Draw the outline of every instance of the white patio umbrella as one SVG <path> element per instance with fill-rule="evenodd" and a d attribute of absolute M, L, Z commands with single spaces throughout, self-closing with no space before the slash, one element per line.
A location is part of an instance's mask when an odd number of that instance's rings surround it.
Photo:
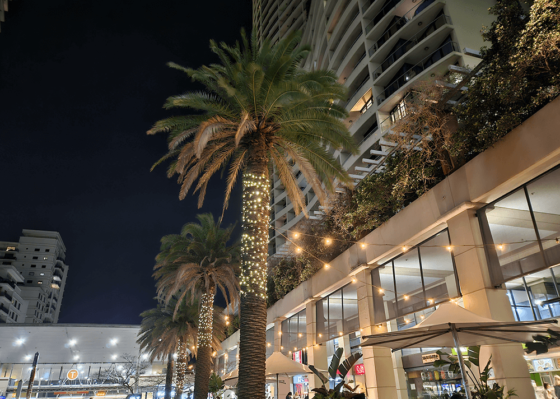
<path fill-rule="evenodd" d="M 533 335 L 547 333 L 548 329 L 560 332 L 560 329 L 556 326 L 557 320 L 551 319 L 547 320 L 524 322 L 501 322 L 479 316 L 453 303 L 447 302 L 441 304 L 435 311 L 422 322 L 412 328 L 402 331 L 372 335 L 361 337 L 366 340 L 359 346 L 381 346 L 390 348 L 394 351 L 407 348 L 438 347 L 456 347 L 463 383 L 467 397 L 471 397 L 466 376 L 464 362 L 460 347 L 502 344 L 506 342 L 524 343 L 533 341 Z"/>
<path fill-rule="evenodd" d="M 278 399 L 278 385 L 279 375 L 287 375 L 285 376 L 313 373 L 307 366 L 291 360 L 280 352 L 273 352 L 266 361 L 266 366 L 265 373 L 268 382 L 272 382 L 276 381 L 277 385 L 277 399 Z M 225 375 L 222 379 L 224 382 L 228 382 L 233 385 L 237 383 L 238 375 L 238 368 Z M 276 376 L 275 380 L 271 377 Z"/>

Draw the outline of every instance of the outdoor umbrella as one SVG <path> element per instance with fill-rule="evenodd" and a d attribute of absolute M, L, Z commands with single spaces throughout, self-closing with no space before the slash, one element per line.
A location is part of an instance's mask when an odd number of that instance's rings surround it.
<path fill-rule="evenodd" d="M 312 372 L 307 366 L 291 360 L 280 352 L 273 352 L 266 361 L 266 369 L 265 373 L 267 377 L 267 381 L 271 382 L 274 380 L 269 377 L 276 376 L 277 390 L 277 399 L 278 399 L 278 380 L 279 375 L 291 375 L 308 374 Z M 223 377 L 223 381 L 235 384 L 238 378 L 238 370 L 237 368 Z"/>
<path fill-rule="evenodd" d="M 391 348 L 395 351 L 400 349 L 409 348 L 436 347 L 455 347 L 457 352 L 463 382 L 466 394 L 470 399 L 470 393 L 464 368 L 465 367 L 460 347 L 502 344 L 506 342 L 524 343 L 533 341 L 533 335 L 547 333 L 548 328 L 560 332 L 560 329 L 554 325 L 558 322 L 552 319 L 539 321 L 517 322 L 501 322 L 479 316 L 453 303 L 447 302 L 441 304 L 433 313 L 415 327 L 402 331 L 372 335 L 361 337 L 366 340 L 359 346 L 381 346 Z"/>

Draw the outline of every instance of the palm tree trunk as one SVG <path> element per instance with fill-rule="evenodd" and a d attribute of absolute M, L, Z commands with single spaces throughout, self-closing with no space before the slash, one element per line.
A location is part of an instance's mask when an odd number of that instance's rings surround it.
<path fill-rule="evenodd" d="M 213 315 L 214 289 L 211 289 L 210 292 L 202 294 L 201 303 L 201 307 L 199 317 L 198 338 L 198 342 L 196 366 L 194 393 L 194 399 L 208 399 L 209 382 L 211 371 L 212 337 L 213 337 Z"/>
<path fill-rule="evenodd" d="M 181 336 L 178 343 L 178 355 L 176 365 L 176 393 L 175 397 L 180 399 L 183 392 L 186 373 L 187 361 L 187 344 Z"/>
<path fill-rule="evenodd" d="M 165 394 L 164 399 L 171 399 L 172 386 L 173 378 L 173 354 L 169 352 L 168 356 L 167 365 L 166 377 L 165 388 Z"/>
<path fill-rule="evenodd" d="M 265 399 L 266 328 L 267 316 L 266 298 L 269 221 L 269 198 L 270 187 L 266 149 L 256 147 L 262 151 L 256 151 L 243 177 L 243 226 L 242 247 L 243 251 L 241 285 L 239 367 L 239 381 L 237 387 L 237 394 L 240 399 Z"/>

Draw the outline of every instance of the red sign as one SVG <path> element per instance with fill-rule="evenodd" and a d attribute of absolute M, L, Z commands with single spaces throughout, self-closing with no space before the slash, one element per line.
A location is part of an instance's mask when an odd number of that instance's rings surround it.
<path fill-rule="evenodd" d="M 302 355 L 301 351 L 296 351 L 294 352 L 293 353 L 293 360 L 301 364 L 302 362 L 302 358 L 301 353 Z"/>
<path fill-rule="evenodd" d="M 365 373 L 365 369 L 364 364 L 356 364 L 354 367 L 355 376 L 356 375 L 364 375 Z"/>

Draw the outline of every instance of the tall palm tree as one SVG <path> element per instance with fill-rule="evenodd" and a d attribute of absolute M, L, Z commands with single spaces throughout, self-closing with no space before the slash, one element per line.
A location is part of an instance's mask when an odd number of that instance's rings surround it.
<path fill-rule="evenodd" d="M 259 47 L 254 33 L 250 42 L 242 30 L 242 46 L 238 43 L 233 47 L 211 41 L 210 48 L 219 58 L 222 64 L 215 64 L 194 70 L 171 63 L 171 67 L 184 71 L 195 81 L 203 84 L 206 90 L 168 97 L 164 108 L 183 108 L 193 111 L 188 115 L 177 116 L 158 121 L 147 134 L 165 132 L 169 134 L 169 151 L 154 166 L 168 159 L 172 160 L 168 173 L 169 177 L 178 174 L 178 181 L 181 185 L 179 198 L 183 199 L 191 188 L 199 192 L 199 207 L 203 202 L 209 180 L 219 169 L 228 168 L 228 172 L 224 206 L 225 210 L 238 176 L 242 175 L 243 196 L 242 201 L 242 236 L 241 307 L 240 356 L 238 394 L 240 399 L 264 398 L 266 338 L 266 291 L 271 171 L 275 171 L 284 186 L 296 212 L 307 213 L 305 199 L 298 185 L 295 166 L 299 169 L 319 200 L 324 204 L 327 192 L 333 192 L 337 182 L 350 185 L 352 181 L 342 166 L 332 155 L 335 149 L 343 148 L 352 153 L 357 152 L 356 144 L 342 121 L 348 114 L 337 102 L 346 100 L 346 91 L 331 71 L 317 70 L 308 73 L 298 66 L 310 52 L 310 47 L 300 45 L 301 33 L 294 32 L 273 46 L 268 40 Z"/>
<path fill-rule="evenodd" d="M 141 313 L 142 320 L 137 342 L 140 344 L 140 350 L 148 352 L 150 356 L 150 361 L 167 358 L 167 368 L 165 392 L 165 399 L 171 399 L 173 375 L 173 369 L 176 368 L 176 398 L 181 396 L 189 357 L 196 355 L 198 312 L 198 303 L 187 302 L 186 298 L 180 303 L 174 297 L 167 305 L 161 303 L 155 308 Z M 213 337 L 212 342 L 215 349 L 220 349 L 220 343 L 224 338 L 224 321 L 216 316 L 214 323 L 216 332 Z M 173 367 L 175 354 L 177 358 L 177 366 Z"/>
<path fill-rule="evenodd" d="M 236 272 L 239 268 L 240 248 L 239 244 L 227 245 L 233 231 L 233 225 L 223 230 L 219 222 L 215 222 L 212 213 L 197 215 L 198 223 L 189 223 L 183 226 L 181 234 L 177 235 L 169 235 L 162 238 L 161 252 L 156 258 L 157 262 L 154 275 L 157 279 L 157 287 L 158 293 L 168 304 L 176 295 L 180 303 L 187 294 L 193 299 L 200 294 L 200 311 L 198 325 L 197 359 L 194 390 L 196 399 L 206 399 L 208 395 L 208 387 L 211 371 L 211 363 L 214 308 L 214 297 L 219 289 L 229 305 L 230 301 L 233 305 L 238 300 L 239 284 Z"/>

